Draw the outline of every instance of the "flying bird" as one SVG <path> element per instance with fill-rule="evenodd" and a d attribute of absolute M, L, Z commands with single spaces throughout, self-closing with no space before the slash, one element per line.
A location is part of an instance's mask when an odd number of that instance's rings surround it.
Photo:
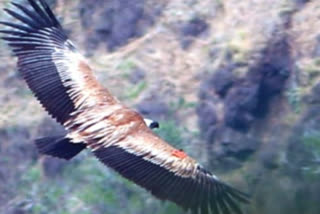
<path fill-rule="evenodd" d="M 63 136 L 53 136 L 36 140 L 36 145 L 40 153 L 69 160 L 85 149 L 90 149 L 95 156 L 105 165 L 112 168 L 124 177 L 149 191 L 153 195 L 159 199 L 172 201 L 185 210 L 195 214 L 219 214 L 242 213 L 239 203 L 249 203 L 248 195 L 226 184 L 213 174 L 206 170 L 195 160 L 181 150 L 175 148 L 157 136 L 150 128 L 157 127 L 158 123 L 143 118 L 140 114 L 123 104 L 98 82 L 85 59 L 77 50 L 66 34 L 61 25 L 47 4 L 44 0 L 28 0 L 27 4 L 11 3 L 15 9 L 3 9 L 18 22 L 1 21 L 0 24 L 8 27 L 0 32 L 4 35 L 2 39 L 6 41 L 18 59 L 18 70 L 35 96 L 44 108 L 54 119 L 65 127 L 67 134 Z"/>

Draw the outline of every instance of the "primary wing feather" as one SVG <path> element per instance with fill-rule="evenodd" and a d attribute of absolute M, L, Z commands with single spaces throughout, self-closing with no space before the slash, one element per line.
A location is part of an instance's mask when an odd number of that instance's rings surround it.
<path fill-rule="evenodd" d="M 191 210 L 195 214 L 217 214 L 242 213 L 237 202 L 248 202 L 247 195 L 221 182 L 218 178 L 202 168 L 197 162 L 159 138 L 150 131 L 139 114 L 123 106 L 105 89 L 97 82 L 90 69 L 67 36 L 56 18 L 44 0 L 28 0 L 32 10 L 20 4 L 12 3 L 19 13 L 12 10 L 6 9 L 7 13 L 22 23 L 18 24 L 7 22 L 0 23 L 12 28 L 0 31 L 18 58 L 18 69 L 32 91 L 44 107 L 54 118 L 68 129 L 69 133 L 67 137 L 77 143 L 81 142 L 91 149 L 100 161 L 114 169 L 126 178 L 145 188 L 159 199 L 172 201 L 187 210 Z"/>
<path fill-rule="evenodd" d="M 101 162 L 114 169 L 123 176 L 148 190 L 159 199 L 172 201 L 187 210 L 191 210 L 195 214 L 201 213 L 204 214 L 226 214 L 235 213 L 240 214 L 242 213 L 237 203 L 239 201 L 244 202 L 248 202 L 248 195 L 237 190 L 225 184 L 215 176 L 204 169 L 194 160 L 187 156 L 175 156 L 177 150 L 146 129 L 130 136 L 112 145 L 102 145 L 94 150 L 94 153 Z"/>
<path fill-rule="evenodd" d="M 117 101 L 107 90 L 100 86 L 89 67 L 86 63 L 84 58 L 78 52 L 64 31 L 45 1 L 40 0 L 40 4 L 34 0 L 28 0 L 31 6 L 30 9 L 20 4 L 12 3 L 18 12 L 8 9 L 4 9 L 8 14 L 21 22 L 21 24 L 17 24 L 9 22 L 0 22 L 2 24 L 12 28 L 9 30 L 4 30 L 0 31 L 4 35 L 2 39 L 6 40 L 13 49 L 14 53 L 18 58 L 18 69 L 22 76 L 26 81 L 28 85 L 40 102 L 52 117 L 62 124 L 67 121 L 72 113 L 80 109 L 86 108 L 103 103 L 116 103 Z"/>
<path fill-rule="evenodd" d="M 69 137 L 74 139 L 78 138 L 83 140 L 101 162 L 115 170 L 123 176 L 149 191 L 159 199 L 172 201 L 186 210 L 190 210 L 195 214 L 227 214 L 231 213 L 242 214 L 238 202 L 248 203 L 248 195 L 237 190 L 225 184 L 212 174 L 199 165 L 196 161 L 188 156 L 182 151 L 176 149 L 158 137 L 148 128 L 139 114 L 130 109 L 120 105 L 115 105 L 106 109 L 104 106 L 95 108 L 92 112 L 88 111 L 67 124 L 70 130 L 74 130 Z"/>

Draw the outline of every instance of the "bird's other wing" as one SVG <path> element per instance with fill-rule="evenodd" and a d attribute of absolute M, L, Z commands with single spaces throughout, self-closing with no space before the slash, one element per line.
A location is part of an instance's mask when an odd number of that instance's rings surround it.
<path fill-rule="evenodd" d="M 98 83 L 91 70 L 85 61 L 84 57 L 78 53 L 76 49 L 65 33 L 60 24 L 47 4 L 44 0 L 28 0 L 29 5 L 26 6 L 21 4 L 13 3 L 15 10 L 9 9 L 4 9 L 7 13 L 20 22 L 16 23 L 0 21 L 0 23 L 11 28 L 0 31 L 4 35 L 2 39 L 6 40 L 12 48 L 14 53 L 18 58 L 18 70 L 27 83 L 29 87 L 43 106 L 53 118 L 62 124 L 66 122 L 72 113 L 79 109 L 83 109 L 101 104 L 113 104 L 119 102 L 111 94 Z"/>
<path fill-rule="evenodd" d="M 186 210 L 190 210 L 195 214 L 229 214 L 233 213 L 240 214 L 243 213 L 239 207 L 238 202 L 248 203 L 248 195 L 239 191 L 234 188 L 227 185 L 221 181 L 215 176 L 203 168 L 194 160 L 188 156 L 182 151 L 174 148 L 155 135 L 148 129 L 144 126 L 140 126 L 139 130 L 129 135 L 121 141 L 111 144 L 101 144 L 100 148 L 95 148 L 94 153 L 101 162 L 117 171 L 121 175 L 146 189 L 159 199 L 172 201 Z"/>

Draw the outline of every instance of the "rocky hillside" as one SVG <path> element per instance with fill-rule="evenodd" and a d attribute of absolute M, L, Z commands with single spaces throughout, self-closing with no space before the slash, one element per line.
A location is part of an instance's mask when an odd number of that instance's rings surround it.
<path fill-rule="evenodd" d="M 88 60 L 100 81 L 125 103 L 147 116 L 160 121 L 161 128 L 156 132 L 176 146 L 182 148 L 229 183 L 252 194 L 252 203 L 244 208 L 248 214 L 275 214 L 292 213 L 317 214 L 319 209 L 320 168 L 320 47 L 320 0 L 249 0 L 245 1 L 227 0 L 133 0 L 129 1 L 121 0 L 50 0 L 51 4 L 71 38 Z M 16 70 L 16 60 L 11 56 L 7 46 L 0 40 L 0 90 L 0 190 L 0 213 L 16 214 L 51 213 L 57 214 L 72 213 L 126 213 L 130 214 L 147 213 L 183 213 L 171 203 L 162 204 L 147 193 L 104 167 L 89 154 L 83 154 L 69 163 L 57 159 L 39 156 L 32 143 L 35 138 L 55 133 L 62 129 L 41 108 L 28 89 Z M 8 0 L 1 0 L 0 8 L 10 7 Z M 6 14 L 0 13 L 0 20 L 10 19 Z"/>

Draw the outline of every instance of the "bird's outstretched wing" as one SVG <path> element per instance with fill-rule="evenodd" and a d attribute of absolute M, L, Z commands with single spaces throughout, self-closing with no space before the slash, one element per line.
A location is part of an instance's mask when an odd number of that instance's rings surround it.
<path fill-rule="evenodd" d="M 99 85 L 85 61 L 68 39 L 61 26 L 44 0 L 28 0 L 32 10 L 27 7 L 13 3 L 19 12 L 6 9 L 7 13 L 22 23 L 0 22 L 2 24 L 10 27 L 10 30 L 1 30 L 0 33 L 5 34 L 2 38 L 8 42 L 18 59 L 18 67 L 19 71 L 35 95 L 47 111 L 70 131 L 65 139 L 57 140 L 57 144 L 46 145 L 48 139 L 40 142 L 44 150 L 51 149 L 52 145 L 55 150 L 64 148 L 63 143 L 71 148 L 80 143 L 84 144 L 78 149 L 70 149 L 77 153 L 87 146 L 92 150 L 99 160 L 117 171 L 123 176 L 148 190 L 157 197 L 163 200 L 170 200 L 187 210 L 191 210 L 195 214 L 221 214 L 242 213 L 236 202 L 248 202 L 247 195 L 225 184 L 215 176 L 204 169 L 194 160 L 181 151 L 174 148 L 151 132 L 139 114 L 123 106 L 105 89 Z M 62 152 L 49 154 L 61 155 Z"/>
<path fill-rule="evenodd" d="M 233 213 L 242 214 L 241 210 L 238 205 L 238 202 L 248 203 L 248 195 L 239 191 L 234 188 L 227 185 L 221 181 L 214 175 L 209 172 L 202 167 L 194 160 L 181 151 L 174 148 L 158 137 L 145 127 L 140 127 L 139 131 L 132 134 L 117 143 L 108 145 L 102 145 L 94 150 L 94 154 L 98 157 L 98 159 L 108 166 L 114 169 L 126 178 L 145 188 L 159 199 L 172 201 L 186 210 L 191 210 L 193 214 L 229 214 Z"/>
<path fill-rule="evenodd" d="M 8 22 L 0 22 L 2 24 L 11 28 L 0 32 L 5 35 L 1 38 L 6 40 L 13 49 L 14 54 L 18 57 L 18 70 L 27 83 L 29 87 L 50 115 L 62 124 L 67 121 L 72 113 L 77 110 L 82 108 L 91 107 L 102 103 L 107 104 L 112 104 L 118 102 L 111 94 L 98 83 L 90 68 L 69 39 L 56 18 L 47 4 L 44 0 L 28 0 L 31 8 L 16 3 L 12 3 L 17 10 L 4 9 L 8 14 L 21 22 L 20 24 Z"/>

